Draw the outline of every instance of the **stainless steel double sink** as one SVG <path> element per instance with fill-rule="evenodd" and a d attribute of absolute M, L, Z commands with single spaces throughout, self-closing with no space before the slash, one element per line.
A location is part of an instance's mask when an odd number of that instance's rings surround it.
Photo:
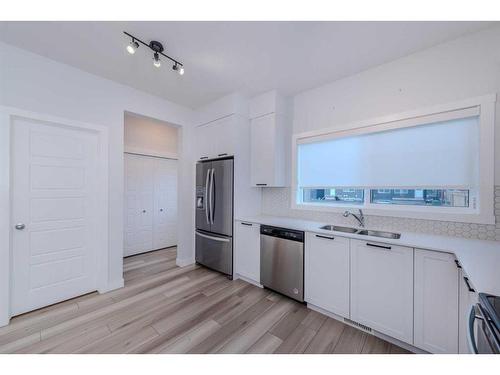
<path fill-rule="evenodd" d="M 402 235 L 398 233 L 379 231 L 371 230 L 354 228 L 350 227 L 337 226 L 333 225 L 326 225 L 319 228 L 325 230 L 341 232 L 355 234 L 360 235 L 364 235 L 383 238 L 390 239 L 399 239 Z"/>

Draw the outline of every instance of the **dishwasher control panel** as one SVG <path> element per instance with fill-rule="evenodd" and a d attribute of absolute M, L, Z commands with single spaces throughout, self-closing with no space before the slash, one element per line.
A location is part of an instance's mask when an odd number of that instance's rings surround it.
<path fill-rule="evenodd" d="M 295 230 L 281 228 L 269 226 L 262 225 L 260 232 L 262 235 L 266 235 L 299 242 L 304 242 L 304 232 Z"/>

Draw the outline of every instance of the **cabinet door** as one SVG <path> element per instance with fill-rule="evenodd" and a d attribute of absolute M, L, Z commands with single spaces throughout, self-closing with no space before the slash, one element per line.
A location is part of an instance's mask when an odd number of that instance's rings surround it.
<path fill-rule="evenodd" d="M 166 159 L 154 159 L 155 166 L 154 177 L 154 208 L 153 241 L 153 249 L 159 249 L 177 245 L 177 161 Z"/>
<path fill-rule="evenodd" d="M 235 273 L 259 283 L 260 283 L 260 227 L 258 224 L 245 222 L 236 221 L 234 231 L 234 245 L 235 267 Z"/>
<path fill-rule="evenodd" d="M 305 298 L 306 302 L 317 306 L 330 312 L 349 318 L 349 260 L 350 256 L 349 245 L 349 239 L 341 237 L 336 237 L 310 233 L 306 233 L 305 252 Z"/>
<path fill-rule="evenodd" d="M 415 249 L 415 279 L 414 283 L 415 296 L 414 303 L 415 307 L 414 320 L 414 345 L 432 353 L 458 353 L 458 270 L 454 261 L 455 257 L 451 254 L 419 249 Z"/>
<path fill-rule="evenodd" d="M 275 156 L 276 131 L 275 114 L 268 115 L 251 120 L 251 184 L 254 186 L 275 186 L 275 169 L 276 155 Z"/>
<path fill-rule="evenodd" d="M 205 125 L 200 126 L 195 129 L 196 139 L 196 151 L 197 159 L 210 159 L 225 156 L 235 155 L 235 147 L 237 127 L 236 119 L 234 115 L 232 115 L 227 117 L 217 120 Z"/>
<path fill-rule="evenodd" d="M 151 250 L 153 249 L 153 175 L 154 171 L 152 158 L 127 154 L 125 156 L 125 200 L 124 219 L 125 223 L 124 230 L 124 255 L 127 256 Z"/>
<path fill-rule="evenodd" d="M 459 309 L 458 322 L 459 354 L 471 354 L 468 343 L 467 334 L 469 323 L 469 316 L 472 306 L 477 303 L 477 294 L 472 283 L 462 269 L 459 270 L 459 278 L 458 282 L 459 286 Z"/>
<path fill-rule="evenodd" d="M 229 156 L 234 155 L 235 151 L 235 138 L 236 128 L 235 117 L 234 115 L 216 121 L 209 125 L 211 130 L 211 134 L 213 142 L 213 157 L 218 157 Z"/>
<path fill-rule="evenodd" d="M 208 159 L 214 157 L 214 152 L 215 148 L 213 140 L 214 138 L 213 132 L 210 124 L 200 126 L 195 129 L 196 141 L 196 153 L 197 159 Z"/>
<path fill-rule="evenodd" d="M 413 342 L 413 249 L 411 248 L 368 241 L 351 240 L 351 319 L 368 326 L 373 329 L 410 344 Z"/>

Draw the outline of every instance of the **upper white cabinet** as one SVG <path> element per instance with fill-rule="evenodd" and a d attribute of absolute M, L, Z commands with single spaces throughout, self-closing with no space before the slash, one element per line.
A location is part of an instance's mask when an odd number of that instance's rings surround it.
<path fill-rule="evenodd" d="M 230 155 L 234 155 L 237 141 L 236 136 L 239 122 L 236 115 L 229 116 L 195 128 L 197 145 L 196 149 L 197 155 L 197 159 L 208 159 L 226 156 Z"/>
<path fill-rule="evenodd" d="M 451 254 L 440 252 L 419 249 L 415 249 L 415 274 L 414 289 L 415 293 L 414 328 L 415 335 L 414 340 L 414 346 L 433 353 L 458 353 L 458 336 L 459 276 L 458 268 L 455 263 L 455 257 Z"/>
<path fill-rule="evenodd" d="M 459 278 L 458 282 L 459 286 L 459 299 L 458 322 L 458 350 L 459 354 L 470 354 L 467 331 L 469 326 L 469 316 L 472 306 L 477 303 L 478 295 L 473 285 L 461 267 L 459 270 Z"/>
<path fill-rule="evenodd" d="M 289 159 L 291 143 L 291 124 L 288 107 L 286 100 L 274 91 L 253 98 L 250 104 L 251 130 L 250 145 L 251 143 L 251 182 L 252 186 L 264 187 L 283 187 L 288 185 L 290 164 Z"/>
<path fill-rule="evenodd" d="M 311 233 L 307 232 L 305 242 L 305 298 L 306 302 L 344 317 L 349 317 L 349 252 L 349 239 L 341 237 Z"/>
<path fill-rule="evenodd" d="M 285 161 L 285 157 L 286 121 L 283 115 L 278 115 L 273 113 L 251 120 L 251 182 L 252 186 L 263 187 L 282 187 L 287 186 L 287 165 Z"/>
<path fill-rule="evenodd" d="M 234 273 L 251 280 L 259 284 L 260 282 L 260 225 L 253 223 L 240 221 L 236 221 L 234 228 Z"/>
<path fill-rule="evenodd" d="M 378 331 L 410 344 L 413 342 L 413 248 L 392 245 L 375 242 L 351 239 L 351 298 L 350 311 L 352 320 L 366 325 Z"/>

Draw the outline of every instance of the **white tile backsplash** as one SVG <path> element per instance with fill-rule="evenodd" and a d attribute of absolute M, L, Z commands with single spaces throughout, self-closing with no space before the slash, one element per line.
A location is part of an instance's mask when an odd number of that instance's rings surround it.
<path fill-rule="evenodd" d="M 372 229 L 415 232 L 468 238 L 500 241 L 500 185 L 495 187 L 495 207 L 496 225 L 486 225 L 470 223 L 463 223 L 404 218 L 388 217 L 382 216 L 366 215 L 366 226 Z M 262 214 L 325 222 L 336 224 L 352 226 L 356 224 L 353 218 L 345 218 L 339 213 L 326 212 L 307 210 L 298 210 L 290 208 L 290 188 L 264 188 L 262 196 Z"/>

